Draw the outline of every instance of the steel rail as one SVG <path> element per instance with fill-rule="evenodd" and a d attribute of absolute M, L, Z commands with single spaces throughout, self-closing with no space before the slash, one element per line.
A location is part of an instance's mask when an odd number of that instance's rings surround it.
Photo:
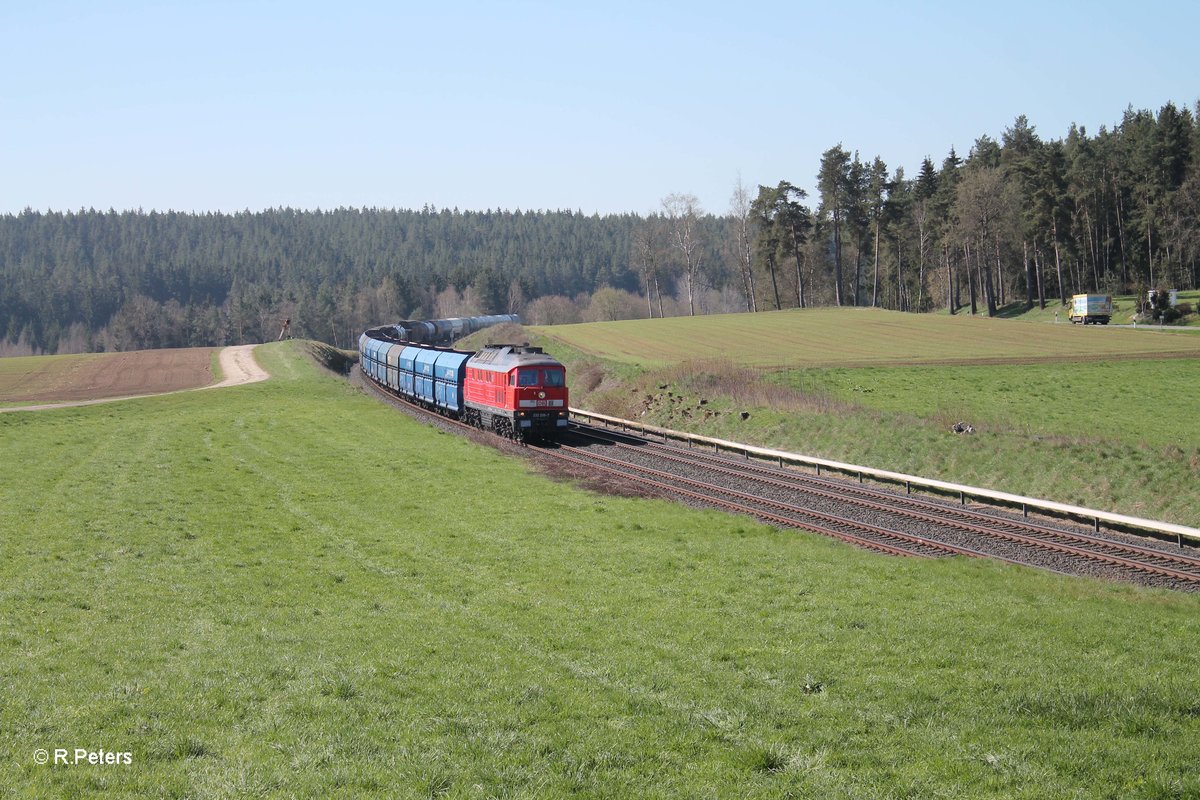
<path fill-rule="evenodd" d="M 748 459 L 752 455 L 766 460 L 810 465 L 816 468 L 818 475 L 822 469 L 857 475 L 861 481 L 864 476 L 890 483 L 922 487 L 939 492 L 957 494 L 964 505 L 968 496 L 975 499 L 991 501 L 1001 505 L 1019 507 L 1025 515 L 1032 508 L 1076 518 L 1091 520 L 1098 532 L 1102 522 L 1126 528 L 1151 531 L 1172 536 L 1181 544 L 1184 539 L 1200 545 L 1200 529 L 1177 524 L 1141 518 L 1046 500 L 878 469 L 784 451 L 758 447 L 742 443 L 673 430 L 572 407 L 568 410 L 573 417 L 594 420 L 620 427 L 624 430 L 637 430 L 668 439 L 711 446 L 716 450 L 741 453 Z"/>
<path fill-rule="evenodd" d="M 907 517 L 928 523 L 994 538 L 1002 539 L 1039 550 L 1049 550 L 1107 565 L 1191 583 L 1200 583 L 1200 571 L 1190 572 L 1124 557 L 1110 551 L 1124 552 L 1122 544 L 1101 539 L 1108 553 L 1060 542 L 1050 541 L 1044 537 L 1026 535 L 979 524 L 947 519 L 938 514 L 900 508 L 888 503 L 847 496 L 843 493 L 807 487 L 785 486 L 790 489 L 866 508 Z M 741 469 L 705 464 L 697 464 L 695 460 L 676 455 L 658 454 L 658 457 L 737 477 L 746 477 Z M 1179 563 L 1171 554 L 1147 548 L 1156 559 Z M 762 498 L 754 498 L 755 502 L 781 507 L 789 505 Z M 721 490 L 735 496 L 754 497 L 733 490 Z M 636 452 L 642 448 L 615 443 L 617 447 L 624 447 Z M 1194 568 L 1198 567 L 1197 563 L 1186 559 L 1182 562 Z M 646 469 L 654 473 L 659 471 L 633 464 L 634 469 Z M 676 476 L 672 479 L 688 482 L 690 479 Z M 1071 541 L 1072 535 L 1055 533 Z M 1029 566 L 1041 566 L 1018 561 Z"/>
<path fill-rule="evenodd" d="M 1191 576 L 1191 581 L 1200 581 L 1200 558 L 1081 533 L 1068 532 L 1031 522 L 1024 523 L 948 506 L 909 496 L 898 496 L 865 487 L 850 485 L 841 486 L 827 480 L 793 473 L 781 473 L 762 465 L 742 464 L 713 454 L 692 452 L 684 456 L 675 448 L 648 440 L 642 440 L 656 451 L 657 457 L 737 477 L 746 477 L 747 472 L 754 473 L 754 480 L 773 486 L 849 503 L 873 510 L 900 515 L 969 532 L 1004 538 L 1021 543 L 1048 542 L 1069 547 L 1074 543 L 1095 549 L 1115 558 L 1124 558 L 1131 555 L 1154 563 L 1155 568 L 1172 571 L 1171 577 Z M 619 437 L 634 438 L 624 433 L 616 434 L 587 426 L 581 433 L 601 440 L 610 440 L 615 446 L 639 453 L 646 446 L 634 446 L 613 440 Z M 818 482 L 828 490 L 811 485 Z"/>
<path fill-rule="evenodd" d="M 677 475 L 583 451 L 561 443 L 559 447 L 583 456 L 570 456 L 548 449 L 542 451 L 555 457 L 594 469 L 598 468 L 629 479 L 630 470 L 674 482 L 668 483 L 652 478 L 638 478 L 640 484 L 649 485 L 712 505 L 748 514 L 773 522 L 832 536 L 867 547 L 882 549 L 879 542 L 796 519 L 800 517 L 820 520 L 826 524 L 838 525 L 886 539 L 933 550 L 940 553 L 1003 560 L 1012 563 L 1021 563 L 1009 559 L 907 533 L 872 525 L 739 492 L 728 488 L 689 479 Z M 743 500 L 775 508 L 794 515 L 790 517 L 781 516 L 755 507 L 720 499 L 713 496 L 713 491 Z M 888 551 L 901 555 L 925 555 L 887 545 Z M 677 485 L 681 483 L 703 491 L 693 491 Z"/>

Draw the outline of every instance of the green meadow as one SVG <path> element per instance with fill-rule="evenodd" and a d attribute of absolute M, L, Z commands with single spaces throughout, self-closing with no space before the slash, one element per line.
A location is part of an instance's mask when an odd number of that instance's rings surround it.
<path fill-rule="evenodd" d="M 909 314 L 872 309 L 819 308 L 803 310 L 609 322 L 534 328 L 548 339 L 601 359 L 644 367 L 661 367 L 691 360 L 736 358 L 739 363 L 757 368 L 842 367 L 1058 362 L 1151 357 L 1200 357 L 1200 337 L 1186 330 L 1130 329 L 1104 326 L 1056 325 L 963 315 Z"/>
<path fill-rule="evenodd" d="M 1200 336 L 1190 332 L 1168 332 L 859 310 L 820 310 L 594 324 L 529 329 L 548 350 L 569 363 L 574 406 L 678 429 L 852 463 L 1200 527 L 1200 417 L 1196 396 L 1200 380 Z M 956 422 L 972 423 L 977 433 L 965 437 L 950 432 Z M 642 364 L 632 362 L 632 354 L 645 345 L 653 355 Z"/>
<path fill-rule="evenodd" d="M 916 561 L 875 556 L 821 538 L 661 502 L 600 496 L 532 472 L 523 462 L 415 422 L 313 366 L 298 344 L 259 347 L 273 380 L 245 387 L 72 409 L 0 415 L 0 777 L 0 798 L 35 797 L 902 797 L 1185 797 L 1200 793 L 1194 742 L 1200 731 L 1200 597 L 1073 579 L 975 560 Z M 38 765 L 37 749 L 130 752 L 129 765 Z"/>
<path fill-rule="evenodd" d="M 978 420 L 993 429 L 1043 436 L 1072 435 L 1080 440 L 1113 440 L 1159 447 L 1200 445 L 1200 420 L 1197 416 L 1197 380 L 1200 376 L 1200 361 L 1147 359 L 1069 364 L 1019 364 L 986 366 L 792 370 L 771 374 L 772 381 L 805 393 L 823 393 L 838 400 L 893 414 L 911 414 L 922 418 Z"/>

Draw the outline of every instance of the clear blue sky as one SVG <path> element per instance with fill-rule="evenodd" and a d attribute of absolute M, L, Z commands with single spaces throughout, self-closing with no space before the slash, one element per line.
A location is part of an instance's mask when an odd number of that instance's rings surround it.
<path fill-rule="evenodd" d="M 738 175 L 749 187 L 786 180 L 812 190 L 821 152 L 838 143 L 914 175 L 926 154 L 939 164 L 952 145 L 964 156 L 982 133 L 997 138 L 1022 113 L 1044 138 L 1062 138 L 1073 121 L 1092 131 L 1117 122 L 1126 106 L 1156 110 L 1168 100 L 1191 108 L 1200 97 L 1200 5 L 1190 2 L 827 3 L 421 2 L 14 2 L 0 7 L 0 213 L 34 209 L 256 210 L 274 206 L 327 209 L 340 206 L 571 209 L 600 213 L 653 211 L 668 192 L 695 193 L 708 211 L 725 212 Z"/>

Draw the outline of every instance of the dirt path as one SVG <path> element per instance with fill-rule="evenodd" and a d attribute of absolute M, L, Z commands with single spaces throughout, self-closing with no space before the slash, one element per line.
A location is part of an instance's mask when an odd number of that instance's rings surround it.
<path fill-rule="evenodd" d="M 219 382 L 203 386 L 171 391 L 97 398 L 64 402 L 7 407 L 0 407 L 0 412 L 35 411 L 73 407 L 158 396 L 183 392 L 237 386 L 262 381 L 271 376 L 258 364 L 253 355 L 253 350 L 256 345 L 242 345 L 223 348 L 219 355 L 219 363 L 225 378 Z"/>
<path fill-rule="evenodd" d="M 240 385 L 262 381 L 268 379 L 269 375 L 258 363 L 252 354 L 256 345 L 229 346 L 221 350 L 219 357 L 220 367 L 225 377 L 222 381 L 203 388 L 208 389 L 221 388 Z"/>

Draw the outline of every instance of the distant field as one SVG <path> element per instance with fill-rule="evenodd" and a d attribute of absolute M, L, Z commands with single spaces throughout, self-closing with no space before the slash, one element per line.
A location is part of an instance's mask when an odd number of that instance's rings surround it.
<path fill-rule="evenodd" d="M 661 502 L 605 497 L 552 481 L 487 447 L 428 429 L 314 368 L 291 342 L 258 351 L 273 380 L 251 386 L 37 414 L 0 414 L 0 463 L 23 465 L 0 473 L 0 765 L 0 797 L 955 797 L 996 798 L 1196 796 L 1200 791 L 1194 744 L 1200 732 L 1200 597 L 1108 585 L 975 560 L 920 561 L 871 555 L 828 540 Z M 132 753 L 130 766 L 40 766 L 35 750 L 74 747 Z"/>
<path fill-rule="evenodd" d="M 0 358 L 0 403 L 14 404 L 81 400 L 167 392 L 204 386 L 212 382 L 214 355 L 220 348 L 173 349 L 77 355 Z"/>
<path fill-rule="evenodd" d="M 1070 362 L 1082 359 L 1200 356 L 1200 337 L 1193 334 L 1136 330 L 1098 326 L 1044 325 L 980 317 L 906 314 L 869 309 L 823 309 L 626 321 L 533 328 L 548 338 L 601 358 L 645 366 L 660 366 L 690 360 L 732 358 L 746 365 L 767 368 L 986 364 L 1001 363 Z"/>

